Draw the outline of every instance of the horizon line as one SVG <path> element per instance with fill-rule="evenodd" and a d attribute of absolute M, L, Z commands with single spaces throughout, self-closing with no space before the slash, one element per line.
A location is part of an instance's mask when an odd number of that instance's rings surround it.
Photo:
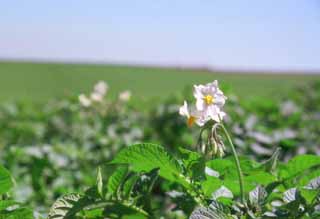
<path fill-rule="evenodd" d="M 93 60 L 69 59 L 61 59 L 39 58 L 8 58 L 0 57 L 0 63 L 7 62 L 18 62 L 22 63 L 47 64 L 69 64 L 92 65 L 105 65 L 129 67 L 144 68 L 152 68 L 173 69 L 193 71 L 198 71 L 214 73 L 231 74 L 263 74 L 294 75 L 320 75 L 320 69 L 293 69 L 259 68 L 250 68 L 236 67 L 211 67 L 207 65 L 192 65 L 183 64 L 185 65 L 177 64 L 164 64 L 152 63 L 130 62 L 111 61 Z"/>

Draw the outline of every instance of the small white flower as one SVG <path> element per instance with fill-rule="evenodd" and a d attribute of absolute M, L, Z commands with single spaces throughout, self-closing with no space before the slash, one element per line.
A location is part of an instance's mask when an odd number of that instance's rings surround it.
<path fill-rule="evenodd" d="M 80 103 L 80 104 L 85 107 L 89 107 L 91 105 L 91 101 L 86 95 L 82 94 L 81 95 L 80 94 L 78 98 Z"/>
<path fill-rule="evenodd" d="M 119 100 L 123 102 L 126 102 L 130 100 L 131 96 L 131 92 L 129 90 L 125 90 L 127 91 L 124 91 L 119 94 Z"/>
<path fill-rule="evenodd" d="M 91 93 L 90 97 L 92 101 L 98 102 L 102 102 L 102 101 L 104 97 L 105 96 L 98 93 L 94 92 L 92 93 Z"/>
<path fill-rule="evenodd" d="M 196 107 L 198 111 L 202 111 L 213 120 L 219 122 L 226 114 L 221 110 L 226 101 L 227 97 L 224 96 L 223 92 L 219 89 L 217 80 L 216 80 L 211 83 L 209 83 L 205 85 L 194 85 L 194 96 L 196 99 Z"/>
<path fill-rule="evenodd" d="M 192 109 L 190 110 L 188 106 L 186 101 L 184 101 L 184 105 L 180 107 L 179 112 L 180 115 L 187 117 L 187 123 L 189 127 L 193 125 L 195 123 L 200 126 L 203 126 L 209 119 L 203 112 Z"/>
<path fill-rule="evenodd" d="M 103 81 L 99 81 L 99 82 L 95 84 L 93 91 L 90 96 L 91 100 L 97 102 L 102 102 L 104 97 L 106 94 L 108 89 L 108 85 Z"/>
<path fill-rule="evenodd" d="M 98 94 L 102 96 L 105 96 L 108 90 L 108 86 L 106 82 L 102 81 L 99 81 L 99 82 L 95 84 L 93 93 Z"/>

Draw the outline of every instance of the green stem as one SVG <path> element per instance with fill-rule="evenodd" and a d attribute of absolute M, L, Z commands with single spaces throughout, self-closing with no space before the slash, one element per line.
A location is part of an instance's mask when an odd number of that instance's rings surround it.
<path fill-rule="evenodd" d="M 200 152 L 203 152 L 201 151 L 202 147 L 201 149 L 202 145 L 202 135 L 204 130 L 206 130 L 205 126 L 204 128 L 201 129 L 199 135 L 196 147 L 198 148 L 196 149 Z"/>
<path fill-rule="evenodd" d="M 200 193 L 199 192 L 195 187 L 189 178 L 181 174 L 178 176 L 185 182 L 182 184 L 187 191 L 187 192 L 194 200 L 199 206 L 205 206 L 205 197 Z"/>
<path fill-rule="evenodd" d="M 95 202 L 93 206 L 88 206 L 87 205 L 86 210 L 91 210 L 103 208 L 107 206 L 107 205 L 111 205 L 117 203 L 121 205 L 129 208 L 135 211 L 140 213 L 149 218 L 150 215 L 144 210 L 143 209 L 136 206 L 129 202 L 125 201 L 108 201 L 103 200 Z"/>
<path fill-rule="evenodd" d="M 231 147 L 232 152 L 234 157 L 237 169 L 240 186 L 240 195 L 242 204 L 245 204 L 244 184 L 243 173 L 241 169 L 241 168 L 237 152 L 236 151 L 230 136 L 228 132 L 222 122 L 220 123 L 219 123 L 222 128 L 227 139 Z"/>

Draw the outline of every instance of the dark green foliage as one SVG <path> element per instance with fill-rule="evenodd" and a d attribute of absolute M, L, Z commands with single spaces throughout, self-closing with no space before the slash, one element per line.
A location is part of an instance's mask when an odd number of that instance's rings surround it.
<path fill-rule="evenodd" d="M 33 212 L 30 208 L 25 207 L 18 202 L 14 201 L 9 195 L 10 190 L 13 186 L 13 181 L 11 175 L 8 170 L 7 170 L 2 166 L 0 164 L 0 219 L 33 219 Z"/>
<path fill-rule="evenodd" d="M 196 152 L 199 129 L 187 127 L 183 118 L 179 117 L 177 112 L 182 100 L 179 96 L 173 97 L 162 103 L 155 102 L 143 110 L 117 100 L 106 100 L 89 108 L 81 107 L 75 97 L 58 100 L 39 105 L 21 103 L 11 104 L 1 104 L 0 109 L 0 162 L 9 169 L 0 168 L 0 191 L 3 209 L 15 205 L 14 199 L 27 204 L 43 215 L 49 212 L 48 208 L 58 199 L 69 207 L 62 206 L 63 212 L 58 213 L 57 218 L 66 213 L 75 218 L 116 218 L 120 216 L 124 218 L 158 218 L 162 216 L 169 219 L 179 219 L 188 217 L 196 207 L 205 213 L 214 201 L 223 207 L 225 216 L 235 215 L 239 218 L 245 214 L 250 218 L 261 218 L 274 214 L 280 218 L 290 218 L 294 214 L 301 215 L 301 218 L 319 218 L 318 206 L 320 166 L 319 149 L 319 118 L 320 106 L 319 85 L 315 84 L 293 92 L 283 101 L 264 99 L 249 102 L 230 96 L 226 111 L 229 115 L 225 121 L 235 142 L 236 148 L 241 153 L 240 162 L 244 173 L 245 189 L 247 202 L 244 206 L 239 203 L 239 182 L 233 157 L 228 156 L 222 159 L 209 159 Z M 18 209 L 5 212 L 5 218 L 9 218 L 9 213 L 31 215 L 32 211 L 20 204 Z M 287 191 L 296 191 L 292 197 L 296 199 L 287 203 L 283 198 Z M 165 147 L 154 144 L 136 144 L 136 142 L 157 142 Z M 12 190 L 13 182 L 9 172 L 13 174 L 17 184 Z M 66 194 L 73 194 L 80 199 L 69 199 Z M 232 193 L 233 199 L 225 189 L 226 188 Z M 96 175 L 97 166 L 102 167 Z M 278 202 L 282 206 L 272 206 Z"/>

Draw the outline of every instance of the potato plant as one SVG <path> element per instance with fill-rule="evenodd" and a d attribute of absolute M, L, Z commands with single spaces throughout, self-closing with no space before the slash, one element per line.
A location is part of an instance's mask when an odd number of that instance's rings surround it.
<path fill-rule="evenodd" d="M 320 160 L 317 155 L 307 154 L 296 156 L 287 162 L 279 161 L 280 150 L 276 149 L 270 158 L 262 162 L 256 162 L 246 155 L 239 156 L 232 138 L 225 125 L 224 119 L 226 115 L 223 108 L 227 98 L 219 88 L 217 81 L 204 85 L 194 86 L 195 105 L 190 107 L 186 101 L 178 112 L 186 118 L 188 126 L 198 125 L 200 127 L 197 143 L 192 151 L 189 147 L 179 147 L 172 153 L 158 144 L 147 143 L 135 144 L 121 150 L 112 161 L 98 168 L 96 184 L 88 189 L 83 193 L 75 193 L 64 195 L 53 204 L 48 215 L 48 219 L 81 218 L 90 218 L 94 219 L 103 218 L 179 218 L 202 219 L 216 219 L 299 218 L 311 218 L 315 219 L 320 217 Z M 106 179 L 104 170 L 112 170 L 113 173 Z"/>

